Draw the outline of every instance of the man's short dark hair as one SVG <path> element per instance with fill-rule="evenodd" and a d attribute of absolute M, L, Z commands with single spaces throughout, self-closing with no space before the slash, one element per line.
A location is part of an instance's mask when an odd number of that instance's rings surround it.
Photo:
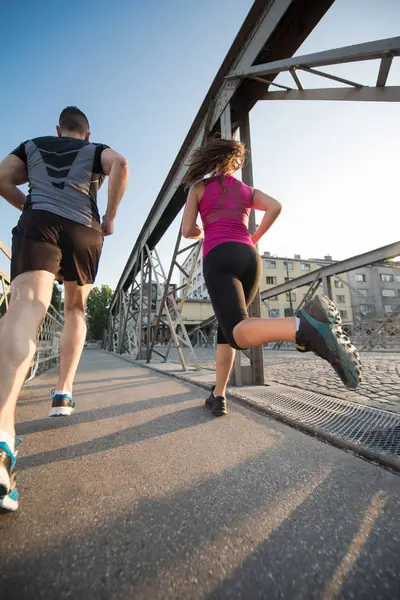
<path fill-rule="evenodd" d="M 75 106 L 69 106 L 64 108 L 60 115 L 59 120 L 59 125 L 62 131 L 66 131 L 78 133 L 84 136 L 89 130 L 89 123 L 87 118 L 85 114 L 79 109 Z"/>

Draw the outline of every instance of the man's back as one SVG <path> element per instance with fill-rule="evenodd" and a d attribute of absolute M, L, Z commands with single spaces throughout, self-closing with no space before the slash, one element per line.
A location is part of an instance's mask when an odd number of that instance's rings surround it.
<path fill-rule="evenodd" d="M 29 188 L 25 209 L 45 210 L 84 225 L 100 230 L 100 221 L 97 205 L 97 193 L 105 178 L 101 165 L 101 154 L 108 146 L 101 144 L 96 144 L 72 137 L 45 136 L 26 141 L 16 148 L 12 153 L 22 160 L 27 168 Z"/>

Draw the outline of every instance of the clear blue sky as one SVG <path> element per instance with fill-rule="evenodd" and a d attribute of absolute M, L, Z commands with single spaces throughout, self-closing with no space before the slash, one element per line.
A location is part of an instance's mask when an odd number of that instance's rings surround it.
<path fill-rule="evenodd" d="M 131 181 L 117 218 L 115 235 L 106 240 L 98 282 L 115 286 L 136 238 L 214 76 L 252 4 L 251 0 L 203 0 L 199 2 L 180 0 L 156 0 L 145 2 L 122 0 L 112 3 L 101 0 L 71 0 L 68 5 L 44 0 L 38 4 L 23 0 L 16 5 L 9 2 L 2 10 L 0 44 L 2 93 L 0 97 L 0 158 L 4 156 L 22 141 L 35 136 L 52 134 L 60 111 L 65 105 L 76 104 L 89 116 L 93 140 L 111 145 L 127 157 L 131 168 Z M 253 154 L 256 186 L 277 197 L 284 206 L 283 215 L 262 243 L 262 249 L 281 255 L 321 256 L 330 252 L 337 260 L 399 239 L 398 142 L 400 135 L 400 106 L 392 104 L 264 102 L 257 105 L 251 115 Z M 338 0 L 297 54 L 301 54 L 400 34 L 400 4 L 397 0 Z M 0 239 L 10 246 L 11 230 L 18 218 L 18 212 L 1 200 Z M 378 64 L 347 66 L 336 69 L 346 76 L 372 83 L 377 72 Z M 176 224 L 160 245 L 162 256 L 168 258 L 177 228 Z M 395 64 L 389 83 L 400 84 L 400 65 Z M 107 202 L 105 185 L 99 196 L 101 212 Z"/>

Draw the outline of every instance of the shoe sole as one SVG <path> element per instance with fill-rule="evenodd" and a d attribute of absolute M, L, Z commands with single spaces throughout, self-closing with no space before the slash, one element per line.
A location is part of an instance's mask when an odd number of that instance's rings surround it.
<path fill-rule="evenodd" d="M 50 417 L 65 416 L 69 416 L 74 412 L 75 408 L 73 407 L 52 407 L 49 412 L 48 415 Z"/>
<path fill-rule="evenodd" d="M 219 417 L 227 415 L 227 411 L 226 409 L 224 410 L 212 410 L 212 414 L 216 417 Z"/>
<path fill-rule="evenodd" d="M 362 369 L 361 360 L 358 351 L 349 338 L 342 331 L 342 323 L 339 311 L 331 300 L 326 296 L 319 296 L 318 298 L 322 309 L 323 309 L 331 325 L 329 329 L 330 336 L 323 336 L 328 346 L 338 359 L 341 367 L 345 374 L 346 381 L 343 380 L 341 374 L 336 370 L 335 364 L 330 363 L 341 379 L 345 386 L 351 389 L 355 389 L 361 381 Z"/>

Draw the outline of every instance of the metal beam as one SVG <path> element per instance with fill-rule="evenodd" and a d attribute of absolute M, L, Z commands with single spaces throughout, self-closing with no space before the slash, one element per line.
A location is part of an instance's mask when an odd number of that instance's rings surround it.
<path fill-rule="evenodd" d="M 326 51 L 305 55 L 253 66 L 248 69 L 239 68 L 225 78 L 228 80 L 239 78 L 243 78 L 251 75 L 262 76 L 270 75 L 290 70 L 292 68 L 298 68 L 304 66 L 312 68 L 351 62 L 370 60 L 380 58 L 384 55 L 389 53 L 393 56 L 400 56 L 400 37 L 395 37 L 349 46 L 343 47 Z"/>
<path fill-rule="evenodd" d="M 265 85 L 271 85 L 277 88 L 289 91 L 293 89 L 291 87 L 280 84 L 278 84 L 272 81 L 271 80 L 256 76 L 249 76 L 249 79 L 256 81 Z"/>
<path fill-rule="evenodd" d="M 253 178 L 253 173 L 251 149 L 251 136 L 249 115 L 240 123 L 240 138 L 247 148 L 248 154 L 246 162 L 242 172 L 242 176 L 243 182 L 251 187 L 254 185 Z M 252 385 L 264 385 L 265 381 L 264 374 L 264 367 L 263 348 L 259 346 L 250 349 L 250 356 L 252 376 Z M 249 317 L 261 318 L 261 307 L 260 290 L 258 289 L 257 293 L 252 303 L 249 308 Z M 252 235 L 256 229 L 255 211 L 253 209 L 250 214 L 249 223 L 249 231 Z M 237 370 L 235 368 L 235 377 Z"/>
<path fill-rule="evenodd" d="M 296 84 L 297 88 L 297 89 L 302 90 L 304 89 L 302 84 L 298 76 L 295 68 L 294 67 L 290 69 L 289 68 L 290 73 Z"/>
<path fill-rule="evenodd" d="M 389 73 L 394 56 L 393 53 L 389 53 L 388 55 L 383 57 L 381 61 L 376 86 L 379 87 L 385 87 Z"/>
<path fill-rule="evenodd" d="M 0 241 L 0 251 L 3 252 L 8 259 L 11 260 L 11 253 L 2 241 Z"/>
<path fill-rule="evenodd" d="M 318 70 L 303 66 L 299 66 L 298 68 L 305 72 L 324 78 L 348 85 L 356 88 L 360 88 L 364 87 L 363 85 L 353 81 L 331 74 Z"/>
<path fill-rule="evenodd" d="M 266 92 L 261 100 L 285 100 L 330 101 L 351 101 L 374 102 L 400 102 L 400 86 L 394 86 L 390 87 L 374 87 L 352 88 L 336 88 L 297 90 L 282 92 Z"/>
<path fill-rule="evenodd" d="M 338 274 L 347 272 L 382 261 L 391 259 L 400 256 L 400 241 L 394 243 L 348 259 L 323 267 L 320 269 L 313 271 L 306 275 L 296 278 L 291 281 L 271 288 L 261 293 L 261 299 L 266 300 L 271 297 L 285 293 L 300 287 L 312 284 L 317 279 L 329 278 Z M 273 259 L 274 257 L 267 257 Z"/>

